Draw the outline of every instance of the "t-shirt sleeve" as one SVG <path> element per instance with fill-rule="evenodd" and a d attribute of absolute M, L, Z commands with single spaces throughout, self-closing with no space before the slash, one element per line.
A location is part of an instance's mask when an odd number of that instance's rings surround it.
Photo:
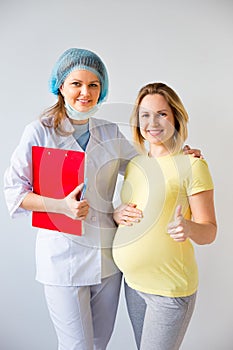
<path fill-rule="evenodd" d="M 187 195 L 190 196 L 203 191 L 212 190 L 214 187 L 213 181 L 211 176 L 207 162 L 205 160 L 198 158 L 192 158 L 191 162 L 192 164 L 187 181 L 186 185 L 187 187 Z"/>

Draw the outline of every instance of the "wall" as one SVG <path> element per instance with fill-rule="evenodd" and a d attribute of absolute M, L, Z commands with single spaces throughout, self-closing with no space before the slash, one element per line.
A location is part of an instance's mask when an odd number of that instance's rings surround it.
<path fill-rule="evenodd" d="M 171 1 L 145 0 L 141 2 L 120 0 L 116 1 L 38 0 L 0 0 L 0 32 L 1 54 L 0 74 L 1 118 L 1 181 L 11 155 L 18 142 L 25 125 L 36 118 L 43 109 L 54 102 L 54 98 L 48 93 L 47 82 L 52 67 L 58 56 L 68 47 L 85 47 L 97 52 L 104 60 L 110 72 L 110 92 L 108 102 L 103 113 L 106 118 L 118 122 L 123 130 L 128 133 L 127 124 L 129 112 L 139 88 L 145 83 L 152 81 L 164 81 L 173 87 L 182 98 L 190 116 L 188 144 L 201 149 L 209 164 L 215 184 L 215 200 L 219 228 L 217 240 L 210 246 L 195 246 L 200 272 L 200 285 L 196 309 L 182 348 L 184 350 L 208 349 L 217 350 L 231 350 L 233 346 L 233 306 L 232 295 L 233 281 L 232 274 L 233 258 L 232 249 L 233 241 L 231 216 L 233 205 L 232 184 L 233 172 L 231 151 L 233 146 L 232 131 L 233 126 L 232 109 L 233 49 L 232 41 L 233 31 L 233 4 L 231 0 L 213 1 L 209 0 Z M 1 219 L 0 268 L 1 284 L 0 313 L 0 350 L 56 350 L 56 337 L 47 312 L 41 285 L 34 281 L 35 266 L 34 249 L 36 230 L 31 228 L 30 219 L 10 220 L 1 191 Z M 110 350 L 122 349 L 133 350 L 135 346 L 122 295 L 114 333 L 108 348 Z"/>

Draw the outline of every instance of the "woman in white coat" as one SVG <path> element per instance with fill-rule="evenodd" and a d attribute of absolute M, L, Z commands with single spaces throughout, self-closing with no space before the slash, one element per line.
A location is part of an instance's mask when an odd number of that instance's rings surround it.
<path fill-rule="evenodd" d="M 34 211 L 62 213 L 72 218 L 84 221 L 84 236 L 78 236 L 39 228 L 36 245 L 36 279 L 44 285 L 45 295 L 49 311 L 57 334 L 59 350 L 80 350 L 105 349 L 112 333 L 117 309 L 121 279 L 121 274 L 113 262 L 111 248 L 116 226 L 112 218 L 113 208 L 112 201 L 118 172 L 123 174 L 128 162 L 136 153 L 115 124 L 93 117 L 97 109 L 107 96 L 108 90 L 108 76 L 104 63 L 96 54 L 88 50 L 73 48 L 64 52 L 57 61 L 53 69 L 50 82 L 50 89 L 58 98 L 57 103 L 46 111 L 41 118 L 27 125 L 20 141 L 12 156 L 10 165 L 5 174 L 5 195 L 10 214 L 13 218 Z M 33 193 L 32 165 L 31 159 L 32 145 L 81 151 L 86 153 L 85 175 L 88 179 L 88 185 L 84 201 L 77 201 L 77 195 L 82 188 L 82 184 L 62 200 L 47 198 Z"/>

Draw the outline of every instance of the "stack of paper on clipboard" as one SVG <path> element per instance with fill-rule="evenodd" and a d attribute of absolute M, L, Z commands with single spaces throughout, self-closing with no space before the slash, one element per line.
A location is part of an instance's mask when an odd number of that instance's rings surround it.
<path fill-rule="evenodd" d="M 47 197 L 58 199 L 64 198 L 80 184 L 84 182 L 84 173 L 85 153 L 77 151 L 37 146 L 32 146 L 33 185 L 33 189 L 34 193 Z M 32 226 L 51 230 L 55 230 L 76 235 L 82 235 L 82 221 L 71 219 L 67 215 L 45 212 L 32 212 Z"/>

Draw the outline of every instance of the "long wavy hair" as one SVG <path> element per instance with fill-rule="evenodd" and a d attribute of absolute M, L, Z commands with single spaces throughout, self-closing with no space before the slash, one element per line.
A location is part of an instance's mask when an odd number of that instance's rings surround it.
<path fill-rule="evenodd" d="M 41 122 L 45 127 L 54 128 L 56 132 L 62 135 L 68 135 L 72 132 L 68 132 L 62 128 L 62 122 L 67 116 L 66 112 L 65 107 L 64 99 L 60 92 L 58 94 L 58 99 L 56 103 L 50 107 L 46 109 L 45 110 L 41 115 L 40 118 Z M 53 123 L 52 125 L 49 121 L 51 116 L 52 118 L 53 116 Z"/>

